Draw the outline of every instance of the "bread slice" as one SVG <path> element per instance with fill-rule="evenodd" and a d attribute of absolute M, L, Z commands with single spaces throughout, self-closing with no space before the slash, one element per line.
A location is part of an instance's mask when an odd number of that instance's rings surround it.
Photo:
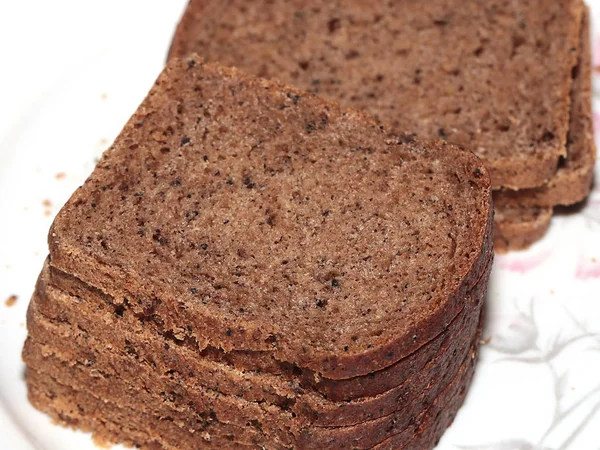
<path fill-rule="evenodd" d="M 174 365 L 166 372 L 160 361 L 163 352 L 167 361 L 176 361 L 177 357 L 165 348 L 153 358 L 129 335 L 125 335 L 125 347 L 111 339 L 104 341 L 98 340 L 94 325 L 106 323 L 106 318 L 100 316 L 82 320 L 61 314 L 49 320 L 40 315 L 38 309 L 43 302 L 57 303 L 57 311 L 68 309 L 65 304 L 56 302 L 55 295 L 41 302 L 37 292 L 30 306 L 28 317 L 29 338 L 23 355 L 29 369 L 45 373 L 78 390 L 86 389 L 100 399 L 134 409 L 144 415 L 156 417 L 170 417 L 177 423 L 195 423 L 197 417 L 211 416 L 214 420 L 237 427 L 236 436 L 244 435 L 247 423 L 255 424 L 251 426 L 298 448 L 345 448 L 351 441 L 356 448 L 365 448 L 396 433 L 401 433 L 423 409 L 438 399 L 438 393 L 456 376 L 456 370 L 450 365 L 439 366 L 442 380 L 425 380 L 426 388 L 418 378 L 409 380 L 409 386 L 416 386 L 413 393 L 406 392 L 396 397 L 399 410 L 377 420 L 369 420 L 351 427 L 322 428 L 306 427 L 307 422 L 290 411 L 297 411 L 292 400 L 285 409 L 279 409 L 264 402 L 258 403 L 243 402 L 236 396 L 229 396 L 221 392 L 205 393 L 202 386 L 188 388 L 186 382 L 187 372 Z M 477 331 L 472 337 L 471 350 L 465 354 L 453 352 L 455 363 L 472 359 L 472 353 L 480 337 L 481 319 Z M 73 315 L 79 311 L 80 302 L 72 298 Z M 343 405 L 339 405 L 340 414 L 347 414 Z M 192 404 L 194 413 L 184 412 Z M 317 422 L 316 417 L 311 417 L 313 422 Z"/>
<path fill-rule="evenodd" d="M 573 78 L 570 126 L 567 145 L 568 153 L 567 158 L 562 160 L 555 177 L 543 187 L 516 191 L 504 190 L 494 192 L 494 205 L 496 210 L 495 223 L 495 248 L 497 252 L 503 252 L 527 248 L 545 234 L 550 224 L 552 212 L 551 208 L 556 205 L 569 205 L 583 200 L 589 193 L 591 187 L 596 156 L 596 152 L 593 134 L 591 94 L 591 51 L 589 10 L 585 7 L 581 37 L 579 61 L 573 73 Z"/>
<path fill-rule="evenodd" d="M 581 0 L 509 2 L 500 1 L 472 2 L 437 0 L 426 3 L 410 0 L 387 2 L 354 0 L 345 2 L 264 0 L 224 2 L 213 0 L 191 0 L 174 36 L 170 56 L 181 57 L 195 51 L 208 60 L 221 62 L 263 77 L 274 77 L 372 114 L 383 122 L 403 131 L 412 131 L 422 138 L 442 138 L 474 150 L 490 171 L 494 188 L 520 189 L 541 186 L 554 177 L 560 157 L 565 156 L 569 114 L 571 72 L 576 63 L 583 5 Z"/>
<path fill-rule="evenodd" d="M 403 433 L 392 436 L 372 448 L 379 449 L 394 450 L 398 449 L 409 450 L 422 450 L 432 448 L 437 445 L 444 432 L 451 424 L 459 408 L 463 402 L 472 379 L 475 367 L 479 347 L 474 347 L 463 371 L 454 383 L 446 389 L 436 399 L 433 406 L 429 410 L 426 418 L 418 426 L 407 429 Z M 411 437 L 410 441 L 406 442 L 407 436 Z"/>
<path fill-rule="evenodd" d="M 30 400 L 35 406 L 54 417 L 58 422 L 93 432 L 98 440 L 113 443 L 123 442 L 143 449 L 184 448 L 258 448 L 282 449 L 291 447 L 273 441 L 259 429 L 248 427 L 237 429 L 220 422 L 198 420 L 194 426 L 187 427 L 172 420 L 161 420 L 157 417 L 118 404 L 95 396 L 88 390 L 88 385 L 93 385 L 98 377 L 83 378 L 78 390 L 43 372 L 28 369 L 27 380 Z M 425 413 L 414 419 L 406 429 L 377 444 L 386 448 L 412 448 L 417 449 L 431 448 L 443 432 L 448 424 L 448 420 L 439 420 L 440 416 L 453 416 L 461 403 L 473 373 L 476 351 L 474 347 L 471 358 L 464 365 L 458 375 L 432 404 Z M 69 380 L 74 379 L 73 375 L 68 375 Z M 315 448 L 299 446 L 295 448 Z M 64 371 L 72 370 L 65 366 Z M 423 438 L 424 430 L 428 434 Z"/>
<path fill-rule="evenodd" d="M 510 250 L 519 250 L 527 248 L 544 236 L 550 225 L 553 210 L 550 208 L 518 208 L 504 207 L 496 210 L 494 222 L 494 248 L 497 253 L 505 253 Z"/>
<path fill-rule="evenodd" d="M 26 347 L 29 363 L 28 368 L 51 376 L 61 383 L 80 391 L 85 390 L 100 400 L 139 412 L 130 412 L 131 416 L 169 417 L 183 428 L 191 429 L 198 434 L 206 431 L 206 423 L 198 422 L 198 417 L 207 419 L 210 424 L 217 425 L 224 431 L 235 434 L 237 442 L 252 443 L 251 439 L 257 438 L 257 430 L 261 432 L 263 442 L 280 442 L 287 446 L 294 446 L 298 448 L 341 449 L 351 445 L 355 448 L 369 448 L 392 436 L 403 433 L 410 428 L 411 420 L 423 414 L 437 399 L 461 372 L 464 366 L 471 364 L 471 351 L 467 359 L 462 360 L 458 370 L 441 386 L 437 395 L 422 395 L 419 401 L 420 409 L 412 409 L 414 416 L 402 409 L 386 417 L 349 427 L 323 428 L 314 428 L 300 432 L 289 432 L 284 425 L 292 420 L 280 420 L 276 417 L 257 419 L 250 414 L 240 415 L 238 409 L 228 411 L 195 405 L 186 402 L 176 405 L 172 403 L 180 394 L 171 390 L 157 393 L 144 384 L 136 385 L 110 373 L 55 356 L 65 354 L 60 350 L 56 350 L 50 345 L 44 345 L 28 341 Z M 193 397 L 186 392 L 184 398 L 192 401 Z"/>
<path fill-rule="evenodd" d="M 189 359 L 191 365 L 176 369 L 181 373 L 194 372 L 197 378 L 208 372 L 213 372 L 200 380 L 203 385 L 217 384 L 222 388 L 231 384 L 233 391 L 227 393 L 244 397 L 251 395 L 250 400 L 265 400 L 275 403 L 285 403 L 288 397 L 297 398 L 300 394 L 289 385 L 297 385 L 333 402 L 351 400 L 379 395 L 397 386 L 417 372 L 425 380 L 424 366 L 434 362 L 444 365 L 448 359 L 453 359 L 472 335 L 477 319 L 475 312 L 480 309 L 492 265 L 490 261 L 484 275 L 470 295 L 467 305 L 444 332 L 412 354 L 385 369 L 363 376 L 340 380 L 332 380 L 310 371 L 275 360 L 267 353 L 236 351 L 224 352 L 218 349 L 206 349 L 199 353 L 194 351 Z M 177 352 L 182 343 L 166 332 L 152 317 L 141 317 L 133 313 L 127 305 L 117 304 L 114 299 L 91 288 L 84 283 L 57 270 L 46 266 L 42 271 L 36 289 L 40 311 L 46 317 L 75 324 L 91 332 L 98 326 L 98 333 L 106 334 L 101 328 L 107 323 L 119 339 L 111 344 L 117 348 L 126 348 L 123 339 L 140 340 L 142 349 L 136 353 L 145 352 L 150 356 L 159 354 L 166 348 Z M 281 375 L 285 381 L 278 383 L 271 377 L 260 387 L 256 385 L 249 391 L 234 389 L 255 381 L 250 376 L 255 373 Z M 256 397 L 261 392 L 271 396 L 276 386 L 283 399 Z M 223 366 L 223 377 L 215 375 L 215 366 Z M 334 417 L 338 420 L 343 416 L 337 410 Z M 225 378 L 233 379 L 234 383 L 226 383 Z M 135 338 L 127 338 L 128 333 L 134 333 Z M 185 353 L 178 360 L 186 360 Z M 195 350 L 188 345 L 183 349 Z M 141 328 L 140 319 L 144 322 Z M 47 297 L 53 293 L 52 299 Z"/>
<path fill-rule="evenodd" d="M 248 442 L 236 442 L 236 434 L 227 425 L 198 421 L 204 424 L 204 431 L 193 433 L 179 426 L 173 420 L 164 420 L 127 408 L 120 407 L 111 402 L 107 402 L 93 396 L 88 389 L 76 390 L 60 382 L 48 375 L 34 370 L 28 370 L 26 377 L 30 401 L 35 407 L 51 416 L 59 423 L 94 433 L 94 440 L 104 445 L 122 443 L 137 448 L 159 450 L 178 448 L 223 448 L 230 449 L 243 448 L 254 449 L 262 443 L 259 437 L 251 437 Z M 246 435 L 252 432 L 251 427 L 241 432 Z M 269 448 L 286 448 L 282 446 L 273 446 Z M 241 439 L 248 438 L 242 434 Z"/>
<path fill-rule="evenodd" d="M 80 310 L 81 302 L 76 298 L 72 298 L 71 307 L 54 299 L 41 299 L 37 290 L 28 313 L 29 338 L 24 351 L 24 357 L 30 370 L 46 374 L 78 390 L 86 389 L 105 403 L 110 402 L 138 411 L 133 420 L 141 417 L 168 417 L 184 428 L 195 427 L 197 417 L 211 418 L 208 422 L 203 422 L 197 432 L 207 432 L 206 427 L 218 421 L 227 424 L 229 432 L 235 433 L 236 441 L 240 442 L 242 436 L 255 438 L 254 428 L 285 439 L 295 435 L 297 448 L 344 448 L 352 441 L 354 448 L 366 448 L 378 440 L 396 434 L 406 436 L 405 426 L 411 426 L 410 418 L 419 416 L 421 410 L 408 403 L 410 397 L 402 395 L 401 414 L 394 413 L 381 420 L 371 421 L 357 427 L 328 429 L 317 428 L 307 434 L 307 429 L 299 433 L 285 433 L 277 428 L 283 424 L 293 427 L 293 417 L 281 410 L 277 418 L 262 403 L 253 406 L 249 402 L 240 410 L 223 407 L 227 395 L 217 392 L 208 401 L 199 399 L 204 388 L 196 387 L 186 390 L 184 380 L 187 373 L 172 365 L 174 369 L 166 371 L 157 363 L 161 357 L 159 349 L 157 359 L 145 354 L 135 340 L 126 334 L 124 351 L 131 360 L 123 362 L 110 356 L 124 347 L 112 340 L 99 341 L 95 336 L 94 324 L 107 324 L 109 329 L 114 329 L 103 316 L 93 316 L 87 321 L 59 313 L 50 321 L 39 315 L 38 308 L 45 303 L 54 303 L 57 311 L 73 309 L 73 314 L 80 312 L 84 318 L 86 313 Z M 430 382 L 427 389 L 420 388 L 414 393 L 423 399 L 418 401 L 419 408 L 439 402 L 436 388 L 446 386 L 448 381 Z M 464 357 L 472 363 L 481 329 L 480 319 L 478 331 L 474 336 L 471 350 Z M 444 377 L 453 377 L 450 367 L 441 368 Z M 168 360 L 175 361 L 176 357 L 166 350 L 162 351 Z M 189 414 L 184 411 L 192 404 L 195 412 Z M 454 351 L 453 356 L 462 360 L 462 356 Z M 418 384 L 419 380 L 413 380 L 410 384 Z M 263 415 L 256 407 L 263 408 Z M 255 424 L 248 429 L 247 423 Z M 121 334 L 116 329 L 115 336 Z"/>
<path fill-rule="evenodd" d="M 391 134 L 367 116 L 274 81 L 261 80 L 193 57 L 172 61 L 84 186 L 78 190 L 58 215 L 50 232 L 50 266 L 44 268 L 28 312 L 29 337 L 24 350 L 31 399 L 38 408 L 81 427 L 105 434 L 105 438 L 155 447 L 204 447 L 207 433 L 214 446 L 261 446 L 271 448 L 365 449 L 391 441 L 397 446 L 431 447 L 443 430 L 439 425 L 457 411 L 471 377 L 480 331 L 482 302 L 488 283 L 492 257 L 492 213 L 490 178 L 475 156 L 443 142 L 421 143 L 412 136 Z M 116 425 L 128 424 L 120 434 Z"/>
<path fill-rule="evenodd" d="M 337 380 L 366 374 L 394 364 L 440 334 L 464 308 L 466 296 L 481 277 L 491 254 L 491 198 L 488 174 L 476 157 L 447 143 L 422 144 L 409 136 L 391 135 L 367 117 L 278 82 L 262 80 L 193 57 L 170 62 L 153 89 L 89 178 L 60 211 L 49 234 L 51 264 L 122 301 L 127 300 L 138 315 L 157 317 L 172 334 L 199 347 L 271 352 L 273 357 Z"/>
<path fill-rule="evenodd" d="M 580 53 L 577 66 L 573 72 L 573 82 L 571 94 L 571 111 L 567 144 L 567 156 L 561 161 L 555 176 L 545 185 L 541 187 L 516 191 L 510 190 L 494 191 L 494 203 L 496 208 L 501 208 L 506 206 L 517 207 L 551 207 L 557 205 L 570 205 L 582 201 L 589 193 L 591 188 L 596 157 L 596 151 L 593 134 L 592 104 L 591 43 L 589 9 L 585 8 L 580 44 Z"/>
<path fill-rule="evenodd" d="M 241 371 L 236 367 L 213 361 L 191 349 L 182 348 L 171 341 L 147 332 L 146 324 L 141 328 L 138 319 L 122 310 L 116 318 L 112 305 L 89 303 L 85 296 L 69 296 L 41 282 L 32 301 L 28 326 L 32 341 L 47 344 L 64 353 L 66 361 L 94 361 L 93 367 L 107 367 L 110 374 L 119 367 L 133 379 L 142 380 L 147 388 L 153 387 L 156 392 L 177 392 L 180 385 L 190 392 L 199 393 L 208 388 L 224 396 L 235 396 L 253 402 L 267 402 L 286 411 L 292 411 L 298 419 L 296 427 L 313 426 L 348 426 L 393 413 L 401 403 L 406 414 L 413 410 L 408 404 L 430 386 L 428 395 L 435 396 L 438 386 L 445 386 L 447 377 L 455 376 L 459 364 L 465 357 L 470 343 L 478 333 L 476 329 L 487 279 L 480 282 L 476 299 L 469 308 L 474 314 L 469 317 L 469 323 L 453 323 L 444 334 L 449 336 L 435 352 L 420 350 L 427 355 L 433 353 L 433 357 L 406 374 L 399 372 L 396 383 L 373 397 L 353 398 L 348 401 L 333 401 L 329 398 L 317 395 L 313 387 L 297 377 L 291 379 L 257 371 Z M 366 377 L 364 383 L 371 381 L 375 386 L 380 383 L 379 378 L 388 374 L 373 373 Z M 104 361 L 106 347 L 110 348 L 111 359 Z M 179 395 L 181 399 L 191 400 L 191 395 Z M 173 382 L 174 373 L 176 383 L 173 387 L 164 385 Z M 75 353 L 70 344 L 78 341 Z M 139 361 L 148 362 L 139 369 Z M 26 354 L 25 358 L 31 368 L 31 361 Z M 412 368 L 409 363 L 400 366 Z M 105 340 L 100 340 L 95 336 L 103 336 Z M 423 358 L 415 356 L 417 362 Z M 167 378 L 161 374 L 170 374 Z"/>

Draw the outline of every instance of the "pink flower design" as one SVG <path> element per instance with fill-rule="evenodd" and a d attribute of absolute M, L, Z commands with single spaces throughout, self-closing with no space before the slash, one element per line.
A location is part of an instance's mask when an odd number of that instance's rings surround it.
<path fill-rule="evenodd" d="M 500 268 L 523 274 L 537 267 L 549 258 L 552 253 L 552 249 L 546 249 L 533 255 L 528 255 L 526 256 L 517 254 L 501 255 L 496 255 L 496 262 Z"/>
<path fill-rule="evenodd" d="M 580 280 L 585 280 L 589 279 L 600 278 L 600 263 L 593 259 L 587 258 L 580 254 L 576 270 L 575 277 Z"/>

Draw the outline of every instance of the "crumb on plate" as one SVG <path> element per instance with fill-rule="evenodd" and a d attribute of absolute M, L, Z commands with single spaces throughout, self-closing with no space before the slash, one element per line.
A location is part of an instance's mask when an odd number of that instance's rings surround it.
<path fill-rule="evenodd" d="M 17 302 L 18 298 L 16 295 L 12 295 L 5 301 L 5 304 L 7 307 L 11 307 Z"/>

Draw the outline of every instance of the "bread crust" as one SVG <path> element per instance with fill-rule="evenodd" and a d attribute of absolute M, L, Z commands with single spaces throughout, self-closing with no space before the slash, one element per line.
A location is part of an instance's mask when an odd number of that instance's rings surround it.
<path fill-rule="evenodd" d="M 467 305 L 444 332 L 412 354 L 384 369 L 364 376 L 341 380 L 336 380 L 320 377 L 313 372 L 300 369 L 272 359 L 272 355 L 266 355 L 253 352 L 234 351 L 227 353 L 215 349 L 209 353 L 203 352 L 203 358 L 198 359 L 197 363 L 209 364 L 215 362 L 249 373 L 268 373 L 281 376 L 287 383 L 293 383 L 330 401 L 337 402 L 379 395 L 398 385 L 411 375 L 421 371 L 428 362 L 439 357 L 448 358 L 460 347 L 463 337 L 470 336 L 477 316 L 475 311 L 479 310 L 485 296 L 486 280 L 489 276 L 493 261 L 489 261 L 484 276 L 471 294 Z M 110 321 L 113 325 L 112 332 L 124 333 L 138 327 L 139 318 L 129 311 L 126 306 L 116 304 L 113 298 L 91 288 L 75 278 L 46 265 L 41 274 L 36 291 L 41 312 L 51 318 L 67 319 L 68 306 L 74 297 L 79 299 L 76 316 L 91 317 L 104 309 L 104 318 L 98 322 Z M 145 332 L 153 339 L 160 338 L 160 342 L 156 342 L 156 349 L 150 351 L 151 355 L 161 351 L 161 345 L 172 343 L 163 331 L 158 331 L 154 324 Z M 205 366 L 190 368 L 194 373 L 203 374 Z M 49 289 L 55 292 L 54 301 L 47 300 L 47 293 Z M 283 389 L 282 395 L 295 396 L 294 390 Z M 266 384 L 267 393 L 275 385 L 273 380 L 269 380 Z M 202 383 L 215 382 L 214 376 L 208 376 Z M 262 390 L 255 388 L 250 392 L 254 395 Z M 187 369 L 181 368 L 179 372 L 186 373 Z M 117 318 L 113 315 L 113 311 L 118 311 Z M 235 395 L 249 394 L 242 391 Z M 150 319 L 146 319 L 144 323 L 149 324 Z M 88 330 L 90 324 L 83 327 Z"/>
<path fill-rule="evenodd" d="M 388 416 L 385 421 L 380 420 L 368 422 L 352 427 L 329 429 L 305 429 L 294 437 L 294 433 L 283 434 L 268 422 L 281 420 L 275 417 L 256 420 L 246 413 L 240 424 L 239 410 L 227 414 L 227 410 L 217 409 L 211 415 L 203 410 L 174 407 L 164 397 L 146 394 L 147 387 L 139 388 L 135 385 L 129 385 L 118 378 L 106 380 L 107 373 L 87 368 L 82 364 L 74 364 L 70 361 L 63 362 L 54 355 L 62 355 L 61 351 L 55 349 L 50 345 L 41 345 L 28 340 L 25 349 L 29 361 L 28 378 L 50 377 L 53 382 L 63 386 L 63 390 L 72 389 L 76 392 L 87 391 L 91 393 L 87 404 L 99 403 L 111 406 L 112 410 L 125 410 L 116 416 L 128 417 L 130 425 L 140 421 L 149 421 L 157 417 L 171 417 L 180 429 L 160 427 L 139 427 L 144 431 L 154 435 L 156 439 L 181 436 L 181 431 L 189 429 L 200 435 L 208 433 L 212 436 L 224 438 L 243 444 L 264 445 L 270 448 L 284 448 L 292 447 L 302 449 L 320 448 L 324 449 L 361 448 L 368 448 L 384 436 L 396 442 L 409 442 L 417 427 L 425 428 L 432 409 L 446 407 L 447 398 L 458 394 L 469 381 L 472 375 L 477 344 L 473 345 L 456 376 L 441 387 L 439 396 L 424 396 L 419 402 L 422 409 L 415 410 L 412 417 L 405 412 Z M 75 402 L 80 393 L 68 392 L 59 397 L 58 402 Z M 46 411 L 53 402 L 39 401 L 35 405 Z M 197 416 L 206 417 L 204 422 L 190 419 Z M 244 420 L 250 420 L 256 426 L 244 426 Z M 84 420 L 95 418 L 97 413 L 88 414 Z M 186 442 L 177 437 L 178 447 Z M 171 391 L 166 391 L 171 396 L 178 395 Z M 103 416 L 101 411 L 99 418 L 115 416 Z"/>
<path fill-rule="evenodd" d="M 574 71 L 571 95 L 571 108 L 569 130 L 567 140 L 567 153 L 566 158 L 562 160 L 555 175 L 543 186 L 537 188 L 516 190 L 503 190 L 495 191 L 493 196 L 495 208 L 510 207 L 537 207 L 546 208 L 558 205 L 572 205 L 585 199 L 589 193 L 592 185 L 594 168 L 596 159 L 596 149 L 593 135 L 592 110 L 592 70 L 589 8 L 586 7 L 583 16 L 583 23 L 579 49 L 579 55 L 578 64 Z"/>
<path fill-rule="evenodd" d="M 170 57 L 181 57 L 195 51 L 207 59 L 239 67 L 258 76 L 275 77 L 377 116 L 382 122 L 403 131 L 415 132 L 423 139 L 443 138 L 476 151 L 490 172 L 494 188 L 526 189 L 544 185 L 556 174 L 559 157 L 565 156 L 570 102 L 571 70 L 576 64 L 583 5 L 582 0 L 540 1 L 509 3 L 497 1 L 460 3 L 446 0 L 437 0 L 426 3 L 409 0 L 390 2 L 327 2 L 320 0 L 287 3 L 254 1 L 224 3 L 210 0 L 191 0 L 173 38 Z"/>
<path fill-rule="evenodd" d="M 75 193 L 56 218 L 49 235 L 51 265 L 72 274 L 121 301 L 127 297 L 140 313 L 150 310 L 158 315 L 172 331 L 181 324 L 192 326 L 192 334 L 201 349 L 210 345 L 228 350 L 235 349 L 272 351 L 276 358 L 314 371 L 332 379 L 343 379 L 363 375 L 388 367 L 439 335 L 464 308 L 466 295 L 481 277 L 492 252 L 492 214 L 489 178 L 476 157 L 443 142 L 422 144 L 412 138 L 390 136 L 366 116 L 358 112 L 340 110 L 338 106 L 274 81 L 258 80 L 234 70 L 192 59 L 173 60 L 139 109 L 83 187 Z M 120 194 L 115 188 L 141 189 L 130 185 L 146 175 L 131 163 L 131 146 L 151 161 L 157 161 L 164 143 L 189 142 L 178 135 L 189 129 L 185 123 L 170 137 L 163 136 L 138 144 L 140 137 L 152 135 L 151 127 L 155 127 L 182 101 L 171 93 L 191 89 L 189 80 L 197 80 L 199 90 L 221 83 L 218 95 L 230 96 L 224 85 L 232 85 L 231 96 L 257 102 L 258 108 L 266 107 L 264 119 L 277 125 L 267 114 L 316 113 L 327 114 L 327 127 L 337 127 L 335 133 L 362 142 L 368 135 L 373 147 L 377 141 L 403 158 L 403 165 L 430 163 L 436 167 L 449 166 L 457 178 L 457 196 L 464 185 L 468 187 L 462 199 L 472 203 L 473 207 L 463 208 L 468 216 L 460 221 L 471 221 L 468 233 L 456 226 L 457 237 L 449 235 L 443 245 L 460 253 L 460 262 L 450 280 L 429 300 L 436 305 L 430 308 L 420 302 L 407 302 L 404 315 L 414 311 L 409 320 L 398 319 L 394 326 L 395 333 L 371 338 L 378 343 L 359 350 L 349 342 L 350 351 L 321 348 L 290 336 L 305 329 L 297 326 L 297 319 L 253 320 L 246 311 L 243 316 L 196 301 L 191 303 L 189 289 L 173 281 L 194 263 L 196 256 L 187 256 L 190 260 L 186 268 L 163 249 L 179 237 L 173 234 L 169 237 L 155 233 L 142 239 L 138 237 L 135 215 L 154 207 L 136 205 L 146 200 Z M 172 268 L 145 265 L 159 260 L 144 257 L 142 251 L 131 245 L 131 239 L 137 239 L 144 249 L 172 262 Z M 178 165 L 175 187 L 192 181 L 197 175 L 168 155 L 167 160 Z M 177 205 L 171 204 L 153 218 L 145 217 L 145 223 L 168 223 L 171 212 Z M 218 297 L 228 293 L 216 283 L 199 280 Z M 129 224 L 124 219 L 112 226 L 113 206 L 121 217 L 129 216 Z M 185 100 L 181 110 L 199 106 L 194 99 Z M 365 156 L 374 162 L 384 155 L 375 152 Z M 184 257 L 195 253 L 179 247 L 170 252 L 183 252 Z M 163 273 L 148 281 L 147 270 Z M 307 140 L 319 135 L 312 124 Z M 218 159 L 218 155 L 206 149 L 208 160 Z M 348 127 L 358 127 L 362 134 L 348 133 Z M 211 103 L 210 93 L 205 91 L 204 106 Z M 355 159 L 354 153 L 337 153 L 333 154 Z M 260 317 L 271 315 L 261 305 Z M 315 314 L 312 309 L 304 309 L 299 314 Z M 284 111 L 277 106 L 278 101 L 286 102 Z M 243 333 L 232 333 L 232 328 L 243 328 Z M 202 156 L 188 152 L 187 158 Z M 210 114 L 219 114 L 220 109 L 216 107 Z M 227 302 L 237 301 L 235 297 L 228 296 Z M 381 283 L 377 289 L 391 289 Z M 417 250 L 415 258 L 425 258 Z M 193 233 L 202 234 L 202 229 L 194 229 Z M 228 189 L 225 183 L 214 186 Z M 254 242 L 247 239 L 243 241 L 249 246 Z M 341 335 L 342 339 L 349 340 L 350 335 Z M 314 322 L 307 316 L 307 326 Z M 447 226 L 441 220 L 436 226 Z M 154 187 L 157 196 L 163 193 Z M 361 291 L 371 287 L 363 284 Z M 437 189 L 435 181 L 430 189 Z M 178 195 L 175 189 L 169 195 Z"/>
<path fill-rule="evenodd" d="M 76 361 L 86 359 L 87 348 L 94 343 L 96 353 L 100 353 L 106 344 L 117 353 L 108 361 L 100 361 L 103 355 L 88 358 L 97 362 L 98 367 L 135 368 L 137 361 L 149 361 L 159 375 L 172 372 L 178 374 L 178 382 L 192 392 L 199 392 L 208 388 L 227 396 L 235 396 L 251 402 L 266 402 L 295 413 L 298 423 L 322 427 L 350 426 L 390 414 L 398 408 L 399 402 L 409 404 L 425 390 L 434 396 L 437 388 L 445 385 L 444 379 L 453 376 L 481 325 L 479 319 L 491 266 L 490 262 L 485 276 L 471 295 L 468 307 L 473 317 L 459 327 L 451 327 L 445 332 L 449 336 L 433 356 L 425 359 L 426 363 L 414 374 L 399 372 L 397 384 L 373 397 L 359 397 L 340 402 L 320 397 L 310 386 L 303 387 L 301 381 L 270 374 L 247 372 L 202 358 L 196 353 L 170 344 L 172 348 L 164 349 L 167 342 L 152 334 L 145 337 L 143 327 L 125 320 L 129 314 L 123 311 L 121 320 L 113 318 L 113 308 L 94 303 L 88 304 L 87 297 L 75 297 L 64 294 L 40 281 L 32 303 L 28 325 L 33 341 L 53 345 L 59 350 L 70 353 L 64 359 Z M 82 353 L 73 352 L 68 345 L 60 343 L 66 334 L 81 342 Z M 374 373 L 366 378 L 377 386 L 380 374 Z M 147 387 L 153 382 L 153 371 L 144 375 Z M 155 388 L 159 391 L 177 391 L 177 386 Z M 188 372 L 195 374 L 193 378 L 187 377 Z M 77 330 L 87 330 L 80 336 Z M 59 323 L 66 326 L 61 332 Z M 410 408 L 405 406 L 406 412 L 410 412 Z"/>
<path fill-rule="evenodd" d="M 505 253 L 511 250 L 521 250 L 527 248 L 543 237 L 549 228 L 553 212 L 552 208 L 501 208 L 497 210 L 495 218 L 494 241 L 494 246 L 496 253 Z"/>
<path fill-rule="evenodd" d="M 284 449 L 290 447 L 274 441 L 269 437 L 249 427 L 239 429 L 217 422 L 207 425 L 201 425 L 194 433 L 190 433 L 183 427 L 178 426 L 174 421 L 158 420 L 153 416 L 130 408 L 118 406 L 113 402 L 90 395 L 84 384 L 79 385 L 82 389 L 75 389 L 42 372 L 28 370 L 26 377 L 30 401 L 39 409 L 50 415 L 60 423 L 93 432 L 97 440 L 115 443 L 123 442 L 146 449 L 178 448 L 183 444 L 187 448 L 202 448 L 213 446 L 224 449 L 265 447 L 275 449 Z M 453 417 L 463 398 L 472 377 L 476 351 L 463 366 L 459 374 L 433 402 L 430 407 L 415 419 L 408 427 L 380 444 L 381 448 L 413 448 L 421 450 L 433 447 L 440 434 L 439 430 L 443 425 L 447 425 L 447 420 L 436 420 L 440 415 Z M 295 449 L 312 449 L 312 444 L 297 443 Z M 94 378 L 82 377 L 82 383 L 94 383 Z M 426 433 L 420 430 L 428 431 L 435 425 L 438 433 Z M 123 426 L 120 421 L 127 417 L 127 426 Z M 324 449 L 333 447 L 318 447 Z"/>

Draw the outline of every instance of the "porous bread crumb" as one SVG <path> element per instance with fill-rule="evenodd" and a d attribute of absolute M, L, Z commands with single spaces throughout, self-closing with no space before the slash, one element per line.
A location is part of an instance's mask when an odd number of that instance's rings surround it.
<path fill-rule="evenodd" d="M 488 262 L 490 222 L 489 177 L 473 155 L 444 142 L 422 143 L 412 136 L 390 134 L 370 118 L 284 84 L 254 78 L 236 70 L 204 62 L 196 57 L 172 62 L 85 184 L 77 191 L 54 222 L 50 242 L 53 266 L 84 279 L 95 277 L 107 293 L 117 296 L 120 263 L 125 257 L 135 269 L 130 276 L 144 276 L 145 281 L 129 288 L 143 299 L 152 288 L 152 297 L 163 300 L 155 305 L 144 300 L 140 310 L 159 315 L 191 311 L 218 323 L 209 327 L 196 320 L 190 325 L 199 341 L 206 339 L 215 347 L 273 351 L 279 358 L 315 369 L 336 379 L 361 375 L 388 366 L 424 344 L 457 315 L 463 304 L 457 292 L 470 289 Z M 333 271 L 341 272 L 335 287 L 322 292 L 324 281 L 330 285 Z M 188 309 L 171 308 L 168 303 L 177 297 Z M 248 333 L 228 333 L 232 323 Z M 409 299 L 399 307 L 391 300 L 397 297 Z M 374 329 L 385 316 L 388 329 Z M 373 298 L 391 299 L 372 308 Z M 431 316 L 439 323 L 417 326 Z M 76 248 L 78 259 L 76 266 L 69 256 Z M 147 273 L 156 273 L 150 288 Z M 210 279 L 199 274 L 210 267 Z M 430 167 L 434 160 L 440 161 L 437 171 Z"/>
<path fill-rule="evenodd" d="M 95 446 L 101 449 L 109 449 L 112 447 L 112 443 L 104 437 L 97 434 L 92 434 L 92 440 Z"/>
<path fill-rule="evenodd" d="M 490 343 L 492 339 L 492 336 L 490 336 L 485 339 L 480 340 L 480 345 L 486 345 Z"/>
<path fill-rule="evenodd" d="M 565 155 L 569 113 L 569 93 L 572 69 L 575 65 L 583 5 L 581 0 L 509 2 L 496 0 L 482 2 L 428 1 L 365 2 L 360 0 L 333 2 L 314 0 L 303 2 L 271 1 L 251 0 L 224 2 L 217 0 L 191 0 L 171 44 L 171 56 L 183 57 L 195 51 L 210 61 L 218 61 L 266 78 L 274 77 L 357 109 L 367 111 L 397 130 L 415 132 L 420 138 L 443 139 L 472 149 L 486 162 L 494 187 L 527 188 L 543 185 L 554 175 L 559 158 Z"/>
<path fill-rule="evenodd" d="M 5 301 L 5 305 L 8 307 L 12 307 L 17 302 L 18 298 L 16 295 L 12 295 Z"/>

